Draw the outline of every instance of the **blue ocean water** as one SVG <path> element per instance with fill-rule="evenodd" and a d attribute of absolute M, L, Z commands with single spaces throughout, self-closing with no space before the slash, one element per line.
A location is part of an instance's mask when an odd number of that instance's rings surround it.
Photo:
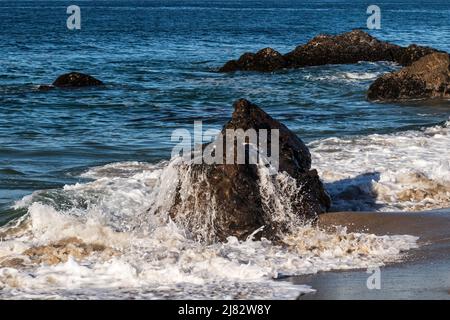
<path fill-rule="evenodd" d="M 172 144 L 170 137 L 175 128 L 192 128 L 194 120 L 202 120 L 205 128 L 220 128 L 231 115 L 233 100 L 246 98 L 262 107 L 308 142 L 329 137 L 343 137 L 392 132 L 434 125 L 449 119 L 450 111 L 449 102 L 430 102 L 375 105 L 365 100 L 365 90 L 379 74 L 396 69 L 395 65 L 384 63 L 362 63 L 346 66 L 327 66 L 277 72 L 273 74 L 247 73 L 221 74 L 216 71 L 227 60 L 236 58 L 246 51 L 253 51 L 270 46 L 283 53 L 321 33 L 339 33 L 366 26 L 366 9 L 373 1 L 350 0 L 340 1 L 272 0 L 258 1 L 202 1 L 194 0 L 142 1 L 0 1 L 0 223 L 16 213 L 8 208 L 15 201 L 36 190 L 57 188 L 80 181 L 79 173 L 93 166 L 120 161 L 156 161 L 169 158 Z M 382 29 L 369 32 L 379 38 L 403 45 L 415 43 L 450 51 L 450 3 L 446 0 L 422 1 L 379 1 L 375 3 L 382 9 Z M 59 75 L 70 71 L 79 71 L 94 75 L 106 83 L 104 88 L 68 91 L 64 90 L 38 91 L 36 86 L 50 83 Z M 81 30 L 71 31 L 66 28 L 66 8 L 73 3 L 81 7 Z"/>

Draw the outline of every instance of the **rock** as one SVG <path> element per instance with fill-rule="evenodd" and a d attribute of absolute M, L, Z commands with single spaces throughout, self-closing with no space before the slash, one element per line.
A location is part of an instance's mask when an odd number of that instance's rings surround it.
<path fill-rule="evenodd" d="M 228 72 L 238 70 L 248 71 L 252 70 L 255 71 L 268 72 L 281 69 L 286 66 L 286 62 L 284 58 L 280 53 L 276 51 L 271 48 L 266 48 L 261 50 L 255 54 L 251 53 L 246 53 L 240 57 L 237 61 L 232 60 L 227 63 L 221 68 L 220 72 Z"/>
<path fill-rule="evenodd" d="M 378 40 L 367 33 L 360 30 L 355 30 L 350 32 L 335 36 L 329 35 L 321 35 L 316 37 L 306 44 L 298 47 L 291 52 L 285 55 L 289 66 L 293 68 L 331 64 L 350 64 L 357 63 L 361 61 L 393 61 L 402 47 Z"/>
<path fill-rule="evenodd" d="M 245 71 L 273 71 L 285 68 L 297 68 L 330 64 L 350 64 L 362 61 L 390 61 L 399 63 L 405 66 L 409 65 L 424 56 L 431 53 L 436 52 L 436 50 L 431 48 L 412 45 L 406 48 L 383 41 L 378 40 L 362 30 L 353 30 L 353 31 L 337 35 L 320 35 L 314 38 L 305 45 L 301 45 L 289 53 L 282 55 L 276 51 L 270 48 L 264 49 L 255 54 L 251 53 L 246 53 L 237 60 L 232 60 L 228 62 L 219 70 L 220 72 Z"/>
<path fill-rule="evenodd" d="M 429 54 L 438 52 L 440 52 L 435 49 L 427 47 L 418 46 L 414 44 L 413 44 L 399 51 L 398 56 L 395 57 L 395 62 L 396 62 L 403 66 L 408 66 L 417 61 L 423 57 Z"/>
<path fill-rule="evenodd" d="M 368 101 L 384 101 L 403 100 L 420 99 L 443 98 L 450 98 L 450 82 L 449 55 L 446 53 L 433 53 L 425 56 L 414 62 L 409 66 L 404 68 L 399 71 L 384 75 L 377 79 L 370 87 L 367 94 Z"/>
<path fill-rule="evenodd" d="M 61 75 L 51 84 L 55 87 L 64 88 L 74 88 L 94 86 L 98 86 L 103 85 L 103 82 L 89 75 L 81 73 L 75 72 L 70 73 Z"/>
<path fill-rule="evenodd" d="M 292 215 L 303 221 L 315 220 L 319 214 L 328 210 L 331 204 L 329 196 L 325 191 L 316 170 L 311 170 L 311 157 L 308 149 L 302 141 L 284 125 L 271 117 L 257 106 L 243 99 L 235 102 L 232 118 L 221 131 L 224 136 L 227 129 L 256 129 L 279 129 L 279 172 L 275 175 L 267 175 L 261 166 L 247 161 L 243 164 L 225 164 L 225 154 L 223 164 L 187 164 L 181 176 L 174 203 L 170 211 L 171 219 L 185 224 L 187 228 L 205 241 L 224 240 L 231 235 L 243 240 L 260 228 L 265 227 L 257 236 L 277 240 L 282 233 L 288 230 L 288 216 Z M 201 234 L 204 229 L 213 231 L 207 234 Z M 270 150 L 272 141 L 268 140 L 268 149 Z M 215 140 L 216 146 L 222 140 Z M 203 145 L 204 151 L 209 145 Z M 234 154 L 236 158 L 236 141 Z M 269 131 L 268 138 L 272 137 Z"/>
<path fill-rule="evenodd" d="M 253 71 L 270 72 L 286 68 L 297 68 L 330 64 L 351 64 L 363 61 L 389 61 L 398 63 L 406 68 L 396 72 L 383 76 L 375 81 L 370 88 L 367 95 L 368 99 L 372 101 L 382 101 L 439 98 L 448 98 L 448 54 L 429 47 L 419 46 L 414 44 L 405 48 L 400 46 L 376 39 L 367 33 L 360 30 L 355 30 L 339 35 L 320 35 L 314 38 L 305 45 L 301 45 L 292 51 L 284 55 L 270 48 L 264 49 L 255 54 L 251 53 L 246 53 L 237 60 L 230 60 L 218 71 L 222 72 L 245 71 Z"/>

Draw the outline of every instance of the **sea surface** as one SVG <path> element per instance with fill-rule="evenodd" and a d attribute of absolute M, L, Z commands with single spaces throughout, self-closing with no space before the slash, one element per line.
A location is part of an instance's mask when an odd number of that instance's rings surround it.
<path fill-rule="evenodd" d="M 374 1 L 308 1 L 304 0 L 218 1 L 27 1 L 0 1 L 0 227 L 0 263 L 33 247 L 51 244 L 64 238 L 77 237 L 88 243 L 102 243 L 117 250 L 107 258 L 94 256 L 81 261 L 72 258 L 62 263 L 0 268 L 0 297 L 76 298 L 80 297 L 113 298 L 217 297 L 224 298 L 295 298 L 300 292 L 312 292 L 314 288 L 272 279 L 337 269 L 361 268 L 386 263 L 401 258 L 403 252 L 416 246 L 414 237 L 355 234 L 339 229 L 333 235 L 303 225 L 296 237 L 287 236 L 288 249 L 267 242 L 230 240 L 226 243 L 199 244 L 182 227 L 164 219 L 148 216 L 149 209 L 163 207 L 178 176 L 170 160 L 173 129 L 193 129 L 194 121 L 202 121 L 204 129 L 219 129 L 231 117 L 233 101 L 245 97 L 285 124 L 309 145 L 316 168 L 333 200 L 333 211 L 420 211 L 450 207 L 450 101 L 438 101 L 376 104 L 365 101 L 365 93 L 370 84 L 383 73 L 399 69 L 398 65 L 386 62 L 323 66 L 269 73 L 217 73 L 218 68 L 245 52 L 270 47 L 285 53 L 321 33 L 335 34 L 358 28 L 366 29 L 367 8 Z M 382 30 L 365 30 L 374 36 L 400 45 L 421 44 L 450 52 L 450 3 L 446 0 L 418 1 L 379 1 L 382 17 Z M 105 87 L 88 89 L 39 91 L 38 85 L 52 83 L 56 77 L 70 71 L 89 73 L 105 82 Z M 67 30 L 67 7 L 73 3 L 81 7 L 81 30 Z M 299 236 L 310 239 L 306 245 Z"/>

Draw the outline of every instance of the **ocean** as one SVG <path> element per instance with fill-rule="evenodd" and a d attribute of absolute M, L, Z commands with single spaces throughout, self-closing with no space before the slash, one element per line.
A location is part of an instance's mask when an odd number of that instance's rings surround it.
<path fill-rule="evenodd" d="M 228 60 L 238 58 L 242 53 L 268 47 L 286 53 L 321 33 L 334 34 L 366 27 L 368 1 L 308 1 L 304 0 L 224 1 L 173 0 L 161 1 L 76 1 L 81 10 L 81 30 L 67 30 L 67 10 L 72 1 L 0 1 L 0 209 L 0 261 L 20 256 L 25 250 L 76 237 L 87 243 L 101 243 L 109 249 L 81 260 L 71 257 L 58 264 L 0 267 L 0 297 L 39 298 L 184 298 L 292 298 L 315 289 L 305 285 L 277 280 L 285 275 L 299 275 L 339 269 L 366 268 L 400 259 L 404 251 L 417 247 L 415 236 L 381 236 L 351 233 L 342 228 L 331 234 L 303 225 L 296 236 L 288 236 L 288 249 L 265 241 L 239 241 L 232 237 L 225 243 L 206 244 L 195 242 L 180 225 L 148 214 L 149 207 L 163 206 L 177 175 L 169 159 L 175 142 L 170 140 L 174 129 L 193 129 L 194 121 L 202 121 L 204 129 L 220 129 L 231 116 L 233 102 L 242 97 L 255 103 L 298 135 L 309 147 L 316 168 L 333 200 L 333 211 L 424 211 L 450 207 L 450 101 L 422 101 L 378 104 L 368 102 L 365 97 L 366 90 L 375 79 L 384 73 L 399 69 L 398 65 L 386 62 L 320 66 L 272 73 L 242 72 L 226 74 L 216 72 Z M 365 30 L 377 38 L 405 46 L 414 43 L 450 52 L 450 3 L 446 0 L 420 1 L 378 1 L 382 15 L 381 30 Z M 99 78 L 107 85 L 99 88 L 40 91 L 37 86 L 51 83 L 60 75 L 70 71 L 84 72 Z"/>

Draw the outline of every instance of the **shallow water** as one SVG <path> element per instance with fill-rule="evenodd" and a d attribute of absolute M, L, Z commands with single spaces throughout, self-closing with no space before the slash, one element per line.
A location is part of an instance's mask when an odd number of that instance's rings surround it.
<path fill-rule="evenodd" d="M 341 229 L 331 234 L 305 226 L 299 234 L 311 236 L 311 244 L 289 238 L 285 247 L 253 241 L 206 245 L 195 242 L 189 232 L 161 217 L 149 218 L 148 208 L 167 205 L 171 190 L 170 178 L 177 179 L 167 162 L 173 143 L 170 139 L 173 129 L 192 128 L 194 120 L 203 120 L 204 129 L 219 129 L 231 116 L 233 100 L 244 97 L 259 105 L 306 141 L 313 156 L 313 167 L 317 168 L 334 202 L 333 210 L 412 211 L 449 207 L 450 189 L 450 140 L 449 129 L 450 105 L 449 101 L 379 104 L 365 101 L 365 92 L 374 78 L 399 67 L 390 63 L 361 63 L 345 66 L 325 66 L 277 72 L 273 74 L 247 73 L 221 74 L 215 72 L 223 63 L 243 53 L 270 46 L 283 53 L 321 33 L 336 33 L 366 26 L 366 1 L 182 1 L 78 1 L 82 14 L 82 29 L 74 33 L 65 27 L 68 1 L 0 1 L 0 28 L 8 31 L 0 33 L 0 225 L 23 215 L 25 223 L 17 234 L 7 227 L 1 230 L 0 260 L 21 255 L 28 248 L 51 244 L 64 238 L 77 236 L 87 243 L 104 243 L 121 253 L 110 260 L 95 256 L 82 261 L 71 260 L 55 266 L 32 264 L 22 268 L 0 268 L 0 295 L 7 297 L 157 297 L 290 298 L 313 289 L 271 280 L 281 274 L 299 274 L 380 264 L 401 258 L 405 250 L 416 247 L 415 237 L 381 237 L 365 234 L 355 237 Z M 378 37 L 403 45 L 416 43 L 450 51 L 448 39 L 450 8 L 447 0 L 426 1 L 378 2 L 382 11 L 382 30 L 369 32 Z M 51 83 L 57 76 L 71 70 L 86 72 L 104 80 L 106 87 L 85 90 L 40 92 L 37 85 Z"/>

